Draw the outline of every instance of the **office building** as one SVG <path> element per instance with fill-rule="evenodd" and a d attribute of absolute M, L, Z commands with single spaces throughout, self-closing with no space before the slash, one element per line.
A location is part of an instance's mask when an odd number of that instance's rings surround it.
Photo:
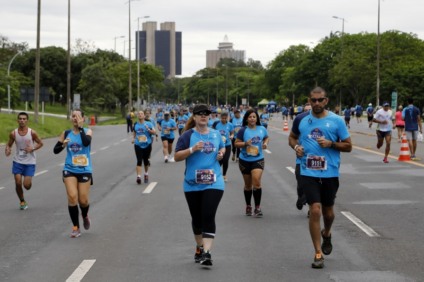
<path fill-rule="evenodd" d="M 182 71 L 182 32 L 175 31 L 175 22 L 165 22 L 160 24 L 160 30 L 157 30 L 157 22 L 149 21 L 142 24 L 142 31 L 136 31 L 136 58 L 148 64 L 163 67 L 164 76 L 167 78 L 173 78 L 177 75 L 181 75 Z"/>
<path fill-rule="evenodd" d="M 229 42 L 227 35 L 226 36 L 225 34 L 224 41 L 219 43 L 218 50 L 207 50 L 206 53 L 206 67 L 211 68 L 216 68 L 217 65 L 222 58 L 231 58 L 237 61 L 245 61 L 245 51 L 243 50 L 234 50 L 233 47 L 233 43 Z"/>

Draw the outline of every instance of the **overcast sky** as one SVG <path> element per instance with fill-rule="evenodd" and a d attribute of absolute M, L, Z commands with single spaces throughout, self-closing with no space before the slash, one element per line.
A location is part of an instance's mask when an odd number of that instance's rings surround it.
<path fill-rule="evenodd" d="M 281 51 L 292 45 L 304 44 L 312 47 L 331 32 L 341 31 L 343 21 L 332 17 L 345 18 L 344 33 L 357 33 L 362 32 L 377 33 L 379 0 L 228 0 L 133 0 L 131 4 L 132 41 L 137 27 L 137 17 L 150 16 L 145 20 L 160 22 L 171 21 L 175 22 L 177 31 L 182 31 L 182 50 L 183 76 L 190 76 L 206 66 L 206 50 L 217 49 L 218 43 L 223 41 L 225 34 L 234 45 L 234 49 L 246 51 L 246 58 L 258 59 L 265 66 Z M 124 35 L 126 39 L 117 39 L 117 52 L 124 54 L 124 40 L 128 40 L 128 3 L 124 0 L 71 0 L 71 39 L 72 45 L 77 38 L 94 43 L 97 48 L 114 50 L 115 37 Z M 37 7 L 37 0 L 0 0 L 0 34 L 7 37 L 14 42 L 27 42 L 31 48 L 35 48 L 36 37 Z M 381 0 L 380 31 L 395 30 L 416 34 L 420 39 L 424 39 L 424 0 Z M 52 46 L 67 48 L 67 0 L 41 0 L 41 47 Z M 132 58 L 136 55 L 133 49 Z"/>

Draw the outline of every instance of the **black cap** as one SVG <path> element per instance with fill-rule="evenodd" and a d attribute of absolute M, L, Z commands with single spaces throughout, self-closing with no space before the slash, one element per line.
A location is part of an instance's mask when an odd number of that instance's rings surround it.
<path fill-rule="evenodd" d="M 199 104 L 195 106 L 194 106 L 193 110 L 193 114 L 197 114 L 201 112 L 205 112 L 209 115 L 211 112 L 207 106 L 203 104 Z"/>

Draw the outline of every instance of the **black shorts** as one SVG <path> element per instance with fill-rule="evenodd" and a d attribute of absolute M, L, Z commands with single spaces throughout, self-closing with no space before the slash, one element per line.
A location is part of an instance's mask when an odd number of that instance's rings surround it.
<path fill-rule="evenodd" d="M 174 140 L 174 138 L 161 137 L 161 141 L 163 142 L 164 141 L 168 141 L 169 144 L 172 144 Z"/>
<path fill-rule="evenodd" d="M 367 116 L 368 122 L 374 121 L 373 120 L 373 116 Z"/>
<path fill-rule="evenodd" d="M 377 131 L 377 136 L 379 139 L 383 139 L 384 138 L 388 135 L 391 135 L 391 131 L 386 131 L 388 132 L 377 130 L 376 133 Z"/>
<path fill-rule="evenodd" d="M 363 115 L 358 113 L 357 112 L 356 117 L 358 117 L 358 118 L 362 116 Z"/>
<path fill-rule="evenodd" d="M 256 169 L 260 169 L 263 170 L 265 164 L 264 159 L 261 159 L 257 161 L 248 162 L 241 159 L 239 159 L 239 168 L 242 174 L 250 175 L 252 170 Z"/>
<path fill-rule="evenodd" d="M 85 183 L 89 181 L 91 181 L 90 184 L 93 185 L 93 182 L 92 173 L 82 173 L 80 174 L 74 173 L 64 170 L 62 174 L 63 178 L 63 179 L 69 177 L 73 177 L 77 178 L 78 183 Z"/>
<path fill-rule="evenodd" d="M 299 186 L 303 189 L 308 204 L 310 205 L 314 203 L 321 203 L 322 206 L 329 207 L 334 205 L 335 200 L 339 185 L 339 177 L 327 178 L 319 178 L 300 175 L 298 182 Z"/>

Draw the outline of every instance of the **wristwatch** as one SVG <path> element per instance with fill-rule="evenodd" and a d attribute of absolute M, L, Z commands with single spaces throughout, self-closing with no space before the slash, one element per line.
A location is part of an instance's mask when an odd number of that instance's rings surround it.
<path fill-rule="evenodd" d="M 336 144 L 337 143 L 333 142 L 332 141 L 331 148 L 336 149 Z"/>

